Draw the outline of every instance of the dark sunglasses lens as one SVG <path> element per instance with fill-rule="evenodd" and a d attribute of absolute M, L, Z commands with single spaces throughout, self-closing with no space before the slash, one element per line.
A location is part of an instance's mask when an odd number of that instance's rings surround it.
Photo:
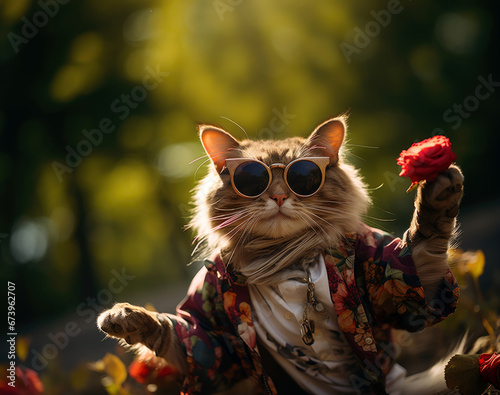
<path fill-rule="evenodd" d="M 314 163 L 306 160 L 302 160 L 292 164 L 288 170 L 287 177 L 287 181 L 289 186 L 296 194 L 304 196 L 311 195 L 318 191 L 322 182 L 322 170 Z"/>
<path fill-rule="evenodd" d="M 266 168 L 261 164 L 257 162 L 248 162 L 240 165 L 235 169 L 233 182 L 236 188 L 241 194 L 251 197 L 257 196 L 264 192 L 269 183 L 269 174 Z"/>

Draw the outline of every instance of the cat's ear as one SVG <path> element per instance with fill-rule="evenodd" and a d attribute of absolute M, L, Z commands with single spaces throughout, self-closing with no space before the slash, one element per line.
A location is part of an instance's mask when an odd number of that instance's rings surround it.
<path fill-rule="evenodd" d="M 222 129 L 211 125 L 198 125 L 201 142 L 205 150 L 216 167 L 218 173 L 221 172 L 225 164 L 226 159 L 239 156 L 234 152 L 239 146 L 239 142 L 228 133 Z"/>
<path fill-rule="evenodd" d="M 321 155 L 330 157 L 330 164 L 334 164 L 338 161 L 339 151 L 345 136 L 346 130 L 346 123 L 344 117 L 336 117 L 328 120 L 319 125 L 313 132 L 308 139 L 308 144 L 313 151 L 316 147 Z"/>

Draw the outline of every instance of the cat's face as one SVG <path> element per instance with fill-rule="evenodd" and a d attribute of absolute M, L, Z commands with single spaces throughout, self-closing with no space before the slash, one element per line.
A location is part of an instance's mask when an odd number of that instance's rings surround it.
<path fill-rule="evenodd" d="M 324 195 L 321 190 L 313 196 L 305 198 L 297 196 L 286 183 L 284 177 L 284 168 L 275 166 L 278 164 L 286 166 L 291 162 L 301 157 L 310 155 L 303 155 L 304 148 L 306 143 L 305 139 L 296 138 L 279 141 L 253 142 L 247 141 L 240 143 L 240 157 L 255 159 L 272 168 L 269 187 L 259 196 L 254 198 L 240 196 L 231 182 L 231 177 L 228 171 L 223 171 L 220 176 L 222 183 L 217 195 L 220 200 L 214 206 L 214 212 L 218 209 L 227 213 L 234 213 L 242 216 L 236 225 L 246 223 L 240 228 L 249 227 L 249 231 L 257 235 L 272 238 L 280 238 L 302 233 L 310 226 L 314 225 L 319 219 L 313 211 L 314 203 Z"/>
<path fill-rule="evenodd" d="M 365 210 L 368 200 L 362 184 L 354 169 L 339 160 L 339 152 L 345 133 L 345 124 L 343 118 L 336 118 L 319 125 L 308 139 L 296 137 L 277 141 L 255 141 L 247 140 L 239 142 L 226 132 L 216 127 L 204 125 L 200 127 L 201 140 L 213 164 L 212 172 L 203 180 L 198 193 L 198 214 L 195 220 L 209 222 L 202 225 L 194 223 L 196 227 L 208 236 L 215 234 L 227 240 L 238 240 L 242 243 L 258 237 L 279 241 L 301 236 L 312 232 L 324 239 L 337 239 L 358 222 L 360 214 Z M 229 172 L 226 167 L 226 160 L 233 158 L 249 158 L 258 160 L 268 166 L 280 164 L 285 166 L 296 159 L 316 157 L 327 158 L 324 171 L 324 182 L 321 188 L 311 196 L 298 196 L 285 181 L 283 166 L 274 166 L 271 170 L 271 180 L 266 190 L 255 198 L 245 197 L 236 191 Z M 204 212 L 209 215 L 202 219 Z"/>

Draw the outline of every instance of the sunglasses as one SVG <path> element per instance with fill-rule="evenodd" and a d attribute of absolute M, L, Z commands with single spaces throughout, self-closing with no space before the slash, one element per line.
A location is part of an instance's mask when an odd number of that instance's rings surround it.
<path fill-rule="evenodd" d="M 284 169 L 284 180 L 286 184 L 294 194 L 300 197 L 308 197 L 313 195 L 319 191 L 324 184 L 326 168 L 330 162 L 330 158 L 326 157 L 309 157 L 295 160 L 286 165 L 280 163 L 272 164 L 269 166 L 258 160 L 245 158 L 233 158 L 225 160 L 225 165 L 230 175 L 233 188 L 238 195 L 248 198 L 256 198 L 263 194 L 268 188 L 272 180 L 272 168 L 279 168 Z"/>

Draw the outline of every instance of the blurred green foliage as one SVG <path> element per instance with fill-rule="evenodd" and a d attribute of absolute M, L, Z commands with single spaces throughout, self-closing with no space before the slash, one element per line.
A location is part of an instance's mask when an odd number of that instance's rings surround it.
<path fill-rule="evenodd" d="M 294 135 L 306 136 L 315 126 L 327 118 L 350 109 L 349 157 L 361 170 L 373 192 L 375 206 L 367 220 L 372 225 L 399 232 L 406 228 L 412 209 L 412 196 L 404 194 L 409 182 L 397 178 L 396 158 L 401 150 L 441 129 L 450 139 L 468 180 L 464 208 L 498 197 L 498 182 L 485 180 L 491 169 L 497 169 L 498 120 L 493 116 L 500 103 L 498 91 L 479 101 L 478 108 L 453 122 L 443 114 L 475 93 L 480 76 L 500 81 L 498 62 L 498 4 L 493 2 L 449 1 L 400 1 L 397 13 L 386 13 L 390 2 L 227 0 L 117 0 L 57 1 L 6 0 L 0 4 L 2 81 L 0 87 L 0 179 L 2 214 L 0 218 L 2 276 L 17 284 L 24 324 L 71 309 L 109 284 L 112 269 L 124 268 L 136 278 L 125 291 L 130 293 L 187 279 L 193 274 L 189 267 L 191 235 L 182 231 L 189 215 L 190 190 L 204 173 L 202 146 L 197 142 L 196 122 L 218 123 L 242 140 L 245 134 L 226 117 L 240 124 L 252 138 L 281 138 Z M 278 129 L 273 119 L 284 112 L 291 115 L 285 120 Z M 100 128 L 110 133 L 90 131 Z"/>

